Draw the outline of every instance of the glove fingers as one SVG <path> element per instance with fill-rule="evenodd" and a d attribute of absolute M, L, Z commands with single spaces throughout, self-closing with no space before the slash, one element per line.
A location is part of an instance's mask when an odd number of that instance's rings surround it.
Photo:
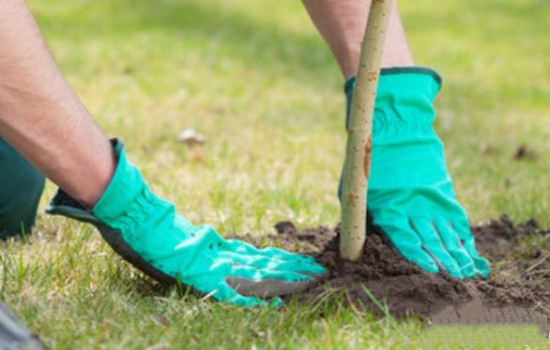
<path fill-rule="evenodd" d="M 230 277 L 236 277 L 248 279 L 256 281 L 260 281 L 266 279 L 271 279 L 292 282 L 306 280 L 311 280 L 315 278 L 306 274 L 302 274 L 297 272 L 291 271 L 276 270 L 264 269 L 258 269 L 250 266 L 242 265 L 233 265 L 230 272 L 225 276 Z"/>
<path fill-rule="evenodd" d="M 252 296 L 245 296 L 240 294 L 234 289 L 226 283 L 225 279 L 217 279 L 207 278 L 204 276 L 185 281 L 184 283 L 203 293 L 208 297 L 209 296 L 218 301 L 240 307 L 268 306 L 270 305 L 279 306 L 283 303 L 279 300 L 266 301 L 251 295 Z"/>
<path fill-rule="evenodd" d="M 256 255 L 265 257 L 270 258 L 275 258 L 283 260 L 300 261 L 306 263 L 314 263 L 315 261 L 312 257 L 288 252 L 280 249 L 274 248 L 259 249 L 248 243 L 236 240 L 226 240 L 227 247 L 232 251 L 243 254 L 252 255 Z"/>
<path fill-rule="evenodd" d="M 485 258 L 480 256 L 477 250 L 475 243 L 475 239 L 471 232 L 470 226 L 467 221 L 461 220 L 452 223 L 452 227 L 459 237 L 462 245 L 468 253 L 472 259 L 477 273 L 484 278 L 488 277 L 490 273 L 490 262 Z"/>
<path fill-rule="evenodd" d="M 224 283 L 220 283 L 218 287 L 212 295 L 212 297 L 218 300 L 228 304 L 240 307 L 268 306 L 270 304 L 266 301 L 252 296 L 245 296 L 240 294 L 235 290 L 228 285 Z"/>
<path fill-rule="evenodd" d="M 315 285 L 318 281 L 314 279 L 298 281 L 286 281 L 278 279 L 270 279 L 270 278 L 259 280 L 255 280 L 239 277 L 227 277 L 226 282 L 228 285 L 241 295 L 262 298 L 269 298 L 273 297 L 299 293 Z"/>
<path fill-rule="evenodd" d="M 258 256 L 292 261 L 296 263 L 300 262 L 307 263 L 315 263 L 315 260 L 311 257 L 288 252 L 275 248 L 259 249 L 248 243 L 237 240 L 226 240 L 212 227 L 208 225 L 201 225 L 196 231 L 195 235 L 191 239 L 185 240 L 191 244 L 216 249 L 219 251 L 229 251 L 239 253 L 243 255 Z"/>
<path fill-rule="evenodd" d="M 436 223 L 436 229 L 442 239 L 445 246 L 459 266 L 462 273 L 466 278 L 475 278 L 478 274 L 473 259 L 468 252 L 462 245 L 459 236 L 450 223 L 443 220 L 441 220 Z"/>
<path fill-rule="evenodd" d="M 229 304 L 239 307 L 254 307 L 258 306 L 271 307 L 280 307 L 284 304 L 281 299 L 277 297 L 273 298 L 270 300 L 263 300 L 259 298 L 252 296 L 248 296 L 242 295 L 235 291 L 233 295 L 229 298 L 223 301 Z M 226 287 L 231 289 L 231 286 Z"/>
<path fill-rule="evenodd" d="M 458 278 L 462 278 L 464 277 L 460 270 L 460 268 L 456 262 L 447 250 L 433 224 L 431 220 L 421 218 L 411 220 L 414 229 L 420 237 L 427 250 L 433 255 L 434 259 L 442 265 L 444 269 L 448 271 L 451 276 Z"/>
<path fill-rule="evenodd" d="M 436 273 L 439 272 L 439 268 L 436 262 L 425 250 L 421 239 L 413 229 L 407 217 L 401 216 L 392 216 L 376 222 L 381 229 L 394 246 L 401 254 L 406 259 L 414 263 L 424 270 L 428 272 Z"/>
<path fill-rule="evenodd" d="M 230 287 L 240 294 L 247 297 L 268 298 L 294 294 L 302 292 L 316 284 L 317 280 L 308 280 L 289 282 L 276 279 L 264 279 L 257 281 L 239 277 L 227 277 L 226 282 Z"/>
<path fill-rule="evenodd" d="M 294 260 L 298 260 L 304 263 L 315 263 L 315 259 L 311 256 L 294 253 L 289 252 L 276 248 L 266 248 L 259 250 L 260 254 L 269 257 L 274 256 L 279 257 L 282 259 Z"/>
<path fill-rule="evenodd" d="M 282 302 L 278 297 L 268 301 L 262 299 L 270 298 L 288 294 L 300 292 L 317 283 L 317 280 L 305 275 L 287 273 L 284 279 L 281 277 L 281 273 L 261 271 L 245 266 L 229 266 L 225 263 L 219 263 L 217 269 L 208 273 L 182 279 L 182 283 L 186 284 L 203 293 L 219 301 L 233 305 L 244 307 L 259 306 L 281 306 Z"/>
<path fill-rule="evenodd" d="M 263 269 L 285 271 L 289 271 L 314 275 L 322 275 L 326 273 L 326 269 L 314 260 L 311 262 L 300 259 L 289 260 L 285 260 L 278 258 L 270 258 L 259 255 L 246 255 L 227 251 L 219 253 L 220 258 L 226 259 L 236 264 L 248 266 L 258 269 Z"/>
<path fill-rule="evenodd" d="M 318 283 L 319 279 L 303 274 L 286 271 L 259 270 L 246 266 L 233 266 L 231 273 L 225 279 L 226 283 L 235 291 L 245 296 L 250 296 L 266 298 L 301 292 L 313 285 Z"/>
<path fill-rule="evenodd" d="M 223 251 L 230 251 L 244 255 L 257 256 L 287 260 L 309 262 L 315 262 L 314 258 L 287 252 L 286 251 L 274 248 L 270 248 L 261 250 L 248 243 L 237 240 L 225 240 L 214 228 L 209 225 L 203 225 L 198 227 L 193 237 L 182 242 L 179 246 L 192 245 L 206 247 L 222 252 Z"/>

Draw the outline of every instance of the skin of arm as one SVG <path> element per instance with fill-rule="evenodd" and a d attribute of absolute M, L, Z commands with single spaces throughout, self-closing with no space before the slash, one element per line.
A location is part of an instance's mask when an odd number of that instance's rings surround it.
<path fill-rule="evenodd" d="M 45 175 L 89 210 L 99 199 L 110 181 L 116 165 L 111 146 L 108 139 L 94 122 L 88 112 L 60 73 L 45 43 L 34 19 L 24 0 L 2 0 L 0 4 L 0 90 L 0 134 Z"/>
<path fill-rule="evenodd" d="M 361 49 L 361 43 L 365 30 L 371 1 L 345 0 L 302 0 L 312 20 L 332 51 L 339 65 L 346 80 L 356 75 Z M 397 7 L 394 7 L 388 30 L 387 37 L 382 59 L 382 67 L 405 66 L 414 66 L 414 61 L 408 45 Z"/>

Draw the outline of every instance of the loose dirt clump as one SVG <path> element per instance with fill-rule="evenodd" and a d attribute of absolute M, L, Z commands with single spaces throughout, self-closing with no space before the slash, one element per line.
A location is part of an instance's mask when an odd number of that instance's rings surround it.
<path fill-rule="evenodd" d="M 536 152 L 529 148 L 525 145 L 520 145 L 522 146 L 518 147 L 514 154 L 513 159 L 516 160 L 521 160 L 526 159 L 535 160 L 538 158 L 538 154 Z"/>
<path fill-rule="evenodd" d="M 550 230 L 540 229 L 535 219 L 516 226 L 506 215 L 499 219 L 472 227 L 480 254 L 490 259 L 492 272 L 489 279 L 463 280 L 453 278 L 445 273 L 434 274 L 425 272 L 407 261 L 395 250 L 385 244 L 379 231 L 369 235 L 363 255 L 355 262 L 344 261 L 339 258 L 339 228 L 331 229 L 326 227 L 298 229 L 290 222 L 280 222 L 275 226 L 278 234 L 269 237 L 269 241 L 284 248 L 309 252 L 330 271 L 324 282 L 298 296 L 299 300 L 325 299 L 343 294 L 345 303 L 366 307 L 378 315 L 383 314 L 385 305 L 391 315 L 399 318 L 409 315 L 418 316 L 434 324 L 451 323 L 535 323 L 544 331 L 550 323 L 550 253 L 541 246 L 550 240 Z M 536 249 L 537 244 L 527 244 L 531 240 L 538 240 L 540 247 Z M 368 290 L 376 298 L 376 302 L 369 295 Z"/>

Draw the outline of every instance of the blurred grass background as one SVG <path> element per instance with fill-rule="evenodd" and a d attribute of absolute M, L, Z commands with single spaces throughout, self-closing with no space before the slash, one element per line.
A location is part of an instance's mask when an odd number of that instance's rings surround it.
<path fill-rule="evenodd" d="M 257 0 L 124 0 L 112 1 L 102 0 L 28 1 L 64 74 L 107 134 L 123 138 L 131 158 L 139 165 L 155 191 L 176 203 L 181 213 L 196 223 L 209 223 L 224 234 L 243 233 L 267 234 L 277 221 L 290 219 L 302 226 L 335 225 L 340 217 L 336 189 L 345 149 L 343 79 L 329 51 L 316 32 L 300 2 L 269 2 Z M 16 241 L 3 245 L 0 256 L 0 297 L 54 349 L 89 349 L 254 348 L 363 348 L 414 347 L 421 327 L 416 321 L 400 324 L 347 310 L 329 310 L 319 319 L 320 309 L 291 305 L 283 310 L 242 310 L 155 290 L 128 266 L 121 263 L 90 227 L 40 214 L 36 233 L 28 243 Z M 550 2 L 530 0 L 447 1 L 420 0 L 400 3 L 403 19 L 417 64 L 437 68 L 445 82 L 436 104 L 438 112 L 437 130 L 445 142 L 449 167 L 460 199 L 474 223 L 506 213 L 518 221 L 534 217 L 544 226 L 550 226 L 550 101 L 550 20 Z M 174 140 L 179 131 L 192 127 L 208 138 L 199 155 Z M 538 155 L 535 159 L 513 160 L 513 155 L 522 144 Z M 52 196 L 55 188 L 49 184 L 42 205 Z"/>

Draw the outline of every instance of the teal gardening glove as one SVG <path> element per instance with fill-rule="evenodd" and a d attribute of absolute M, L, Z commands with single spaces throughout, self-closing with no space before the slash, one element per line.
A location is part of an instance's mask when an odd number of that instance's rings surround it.
<path fill-rule="evenodd" d="M 453 189 L 453 184 L 446 167 L 443 145 L 432 126 L 435 119 L 433 101 L 440 89 L 442 78 L 432 69 L 417 67 L 382 68 L 376 99 L 372 133 L 373 143 L 368 193 L 368 208 L 375 225 L 367 228 L 368 232 L 376 231 L 408 260 L 429 272 L 448 271 L 450 275 L 459 278 L 488 277 L 490 269 L 488 260 L 480 256 L 476 249 L 475 240 L 470 231 L 467 214 L 458 202 Z M 354 77 L 344 84 L 348 102 L 347 113 L 349 119 L 349 108 L 355 82 Z"/>
<path fill-rule="evenodd" d="M 301 291 L 317 281 L 325 272 L 324 268 L 315 262 L 313 258 L 294 254 L 273 248 L 259 250 L 249 244 L 235 240 L 225 240 L 210 226 L 196 227 L 177 213 L 173 204 L 162 199 L 151 192 L 138 169 L 127 159 L 121 141 L 113 140 L 113 147 L 118 163 L 114 176 L 102 197 L 89 213 L 60 189 L 46 210 L 51 214 L 59 214 L 95 225 L 112 248 L 126 260 L 142 271 L 161 282 L 170 283 L 178 281 L 218 300 L 238 306 L 249 306 L 270 304 L 281 305 L 281 300 L 275 297 L 269 303 L 259 298 L 268 298 Z"/>

